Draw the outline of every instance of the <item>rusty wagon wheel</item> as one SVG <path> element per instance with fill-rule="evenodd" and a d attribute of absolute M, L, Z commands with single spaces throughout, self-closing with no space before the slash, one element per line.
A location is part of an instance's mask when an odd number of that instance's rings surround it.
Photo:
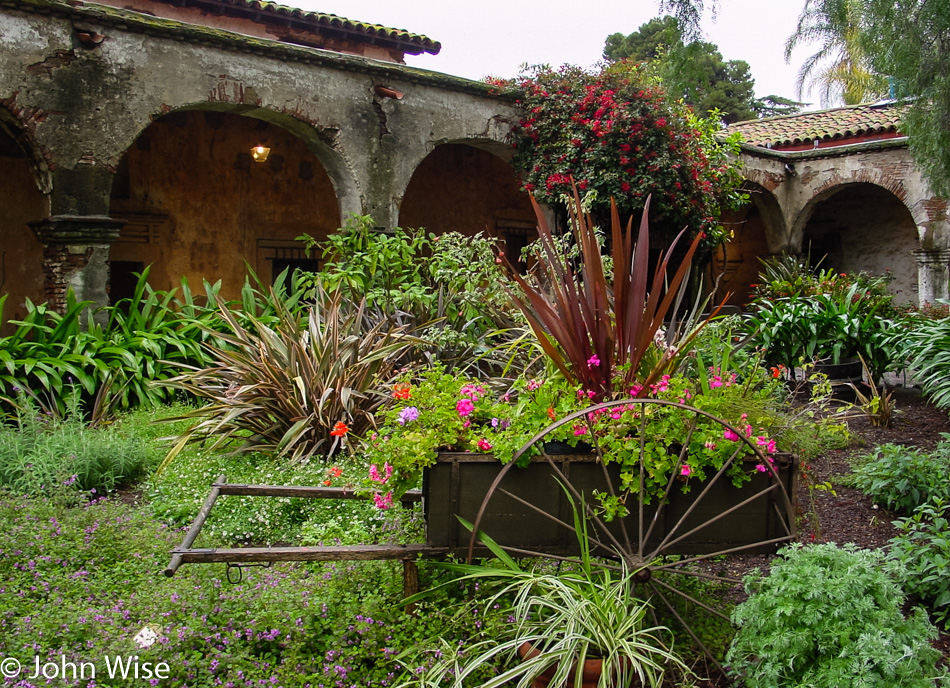
<path fill-rule="evenodd" d="M 692 627 L 703 613 L 729 620 L 726 614 L 692 595 L 689 581 L 699 578 L 731 584 L 742 582 L 719 570 L 716 560 L 724 555 L 743 553 L 771 553 L 795 538 L 795 465 L 793 457 L 764 453 L 744 428 L 738 428 L 700 409 L 674 402 L 644 398 L 632 398 L 598 404 L 557 421 L 529 441 L 491 482 L 476 513 L 467 556 L 486 553 L 476 538 L 481 530 L 513 555 L 573 561 L 579 553 L 571 502 L 585 507 L 590 555 L 603 558 L 604 566 L 621 558 L 656 608 L 668 610 L 712 662 L 720 665 Z M 712 436 L 720 438 L 723 448 L 716 466 L 696 469 L 690 466 L 689 446 Z M 590 447 L 585 456 L 548 441 L 562 427 L 569 425 Z M 624 476 L 611 454 L 621 431 L 629 451 Z M 670 430 L 671 419 L 682 433 L 675 442 L 664 441 L 658 433 Z M 664 475 L 652 474 L 658 451 L 666 452 Z M 609 519 L 604 503 L 626 511 L 626 515 Z M 598 421 L 609 415 L 614 425 Z"/>

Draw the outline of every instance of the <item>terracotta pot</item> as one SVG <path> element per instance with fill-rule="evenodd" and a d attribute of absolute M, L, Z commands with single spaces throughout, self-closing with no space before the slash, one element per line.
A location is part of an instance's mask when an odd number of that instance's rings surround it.
<path fill-rule="evenodd" d="M 581 688 L 596 688 L 601 675 L 603 662 L 599 659 L 587 659 L 584 664 Z M 548 688 L 557 668 L 556 664 L 534 679 L 533 688 Z M 518 648 L 519 657 L 526 660 L 540 655 L 540 651 L 527 641 Z M 573 665 L 566 684 L 567 688 L 575 688 L 574 677 L 577 665 Z M 635 679 L 629 688 L 638 688 L 643 684 Z M 562 688 L 560 685 L 553 688 Z"/>

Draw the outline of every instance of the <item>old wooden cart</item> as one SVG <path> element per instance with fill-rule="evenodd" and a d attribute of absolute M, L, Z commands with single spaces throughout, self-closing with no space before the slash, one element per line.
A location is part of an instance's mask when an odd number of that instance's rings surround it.
<path fill-rule="evenodd" d="M 571 560 L 579 551 L 571 503 L 586 505 L 590 551 L 607 563 L 623 558 L 646 593 L 667 607 L 698 643 L 698 639 L 674 602 L 674 596 L 721 616 L 722 612 L 696 599 L 678 581 L 697 577 L 736 582 L 721 571 L 717 562 L 724 556 L 742 553 L 770 553 L 796 537 L 796 461 L 790 456 L 769 457 L 741 430 L 705 412 L 686 405 L 652 399 L 627 399 L 600 404 L 562 419 L 534 437 L 516 456 L 535 454 L 527 466 L 503 465 L 485 454 L 447 453 L 425 471 L 423 489 L 403 495 L 403 504 L 421 501 L 426 523 L 426 542 L 389 545 L 303 547 L 196 548 L 192 547 L 217 498 L 228 495 L 357 499 L 361 496 L 339 488 L 227 484 L 223 477 L 215 484 L 181 545 L 174 550 L 166 574 L 172 576 L 183 562 L 223 562 L 232 567 L 261 562 L 393 559 L 403 561 L 407 595 L 417 591 L 416 559 L 452 556 L 470 557 L 486 555 L 474 533 L 482 531 L 511 552 L 521 556 Z M 637 421 L 628 431 L 640 444 L 637 479 L 642 489 L 649 467 L 645 450 L 658 409 L 684 414 L 686 434 L 678 441 L 662 494 L 643 499 L 644 490 L 621 493 L 618 466 L 607 461 L 591 421 L 592 415 L 619 407 L 630 410 Z M 697 428 L 721 428 L 723 441 L 736 447 L 716 472 L 684 487 L 688 450 Z M 559 448 L 546 441 L 559 427 L 568 424 L 588 424 L 588 449 L 583 455 Z M 628 515 L 609 521 L 595 508 L 597 492 L 624 499 Z M 731 481 L 737 470 L 749 479 L 738 488 Z M 474 525 L 474 531 L 464 526 L 462 520 Z"/>

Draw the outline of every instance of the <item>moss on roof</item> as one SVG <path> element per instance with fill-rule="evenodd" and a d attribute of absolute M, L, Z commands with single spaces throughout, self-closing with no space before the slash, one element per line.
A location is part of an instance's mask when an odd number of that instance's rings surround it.
<path fill-rule="evenodd" d="M 899 134 L 901 118 L 907 107 L 903 105 L 888 102 L 879 104 L 866 104 L 733 123 L 725 129 L 725 133 L 740 132 L 747 143 L 760 147 L 779 148 L 818 142 L 822 143 L 885 134 Z"/>

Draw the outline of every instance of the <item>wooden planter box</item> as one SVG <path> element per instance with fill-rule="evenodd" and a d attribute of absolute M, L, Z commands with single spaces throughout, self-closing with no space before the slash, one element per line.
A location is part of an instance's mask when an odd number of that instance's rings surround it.
<path fill-rule="evenodd" d="M 663 554 L 707 554 L 754 544 L 743 552 L 771 553 L 783 544 L 768 542 L 795 533 L 796 460 L 788 454 L 775 457 L 777 471 L 790 500 L 786 503 L 780 489 L 759 497 L 718 520 L 713 519 L 769 486 L 769 474 L 755 472 L 756 460 L 744 463 L 753 480 L 736 489 L 727 475 L 722 476 L 677 530 L 677 536 L 704 524 L 708 524 L 684 540 L 664 549 Z M 457 515 L 473 524 L 485 496 L 503 466 L 490 455 L 467 453 L 448 453 L 440 455 L 435 465 L 424 470 L 423 498 L 428 546 L 447 547 L 460 556 L 467 555 L 471 532 L 459 522 Z M 553 554 L 576 555 L 578 548 L 575 534 L 549 517 L 539 513 L 500 491 L 495 491 L 479 529 L 503 546 Z M 573 523 L 572 509 L 549 463 L 537 456 L 528 467 L 511 469 L 500 487 L 568 523 Z M 603 469 L 590 454 L 551 455 L 559 468 L 589 504 L 597 504 L 592 492 L 607 490 Z M 693 479 L 687 494 L 676 486 L 644 548 L 645 552 L 657 547 L 703 491 L 703 482 Z M 627 504 L 631 514 L 622 520 L 632 541 L 639 537 L 639 506 L 632 494 Z M 645 530 L 654 517 L 660 500 L 656 497 L 644 509 Z M 613 484 L 619 484 L 619 467 L 608 466 Z M 622 542 L 619 518 L 608 526 Z"/>

